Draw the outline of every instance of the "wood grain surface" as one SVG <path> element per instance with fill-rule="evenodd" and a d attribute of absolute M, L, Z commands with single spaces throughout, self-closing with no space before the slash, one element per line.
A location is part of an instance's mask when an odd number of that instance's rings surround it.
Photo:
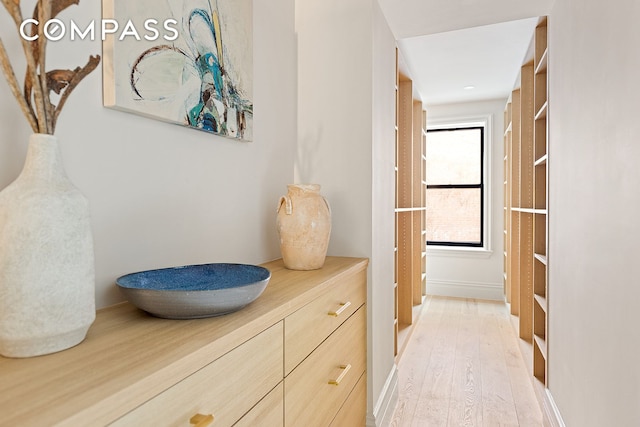
<path fill-rule="evenodd" d="M 536 399 L 531 381 L 520 353 L 518 341 L 513 331 L 506 305 L 500 302 L 438 297 L 429 297 L 399 364 L 399 400 L 390 425 L 395 427 L 416 426 L 424 427 L 459 426 L 521 426 L 534 427 L 543 425 L 542 414 Z"/>

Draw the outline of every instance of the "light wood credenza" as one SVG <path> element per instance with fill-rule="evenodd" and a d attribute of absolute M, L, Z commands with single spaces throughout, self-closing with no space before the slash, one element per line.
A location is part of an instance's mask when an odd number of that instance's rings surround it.
<path fill-rule="evenodd" d="M 258 300 L 236 313 L 214 318 L 191 320 L 170 320 L 151 317 L 126 302 L 100 310 L 86 340 L 74 348 L 55 354 L 27 359 L 0 358 L 0 425 L 131 426 L 155 425 L 160 426 L 356 426 L 365 424 L 366 402 L 366 259 L 328 257 L 323 269 L 312 271 L 286 270 L 280 260 L 262 264 L 272 272 L 271 282 Z"/>

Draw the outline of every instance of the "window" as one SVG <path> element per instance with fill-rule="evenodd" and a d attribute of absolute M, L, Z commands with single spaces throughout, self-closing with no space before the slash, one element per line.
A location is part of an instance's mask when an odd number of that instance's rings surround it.
<path fill-rule="evenodd" d="M 427 245 L 481 248 L 484 247 L 484 208 L 485 202 L 484 191 L 485 125 L 470 125 L 469 126 L 443 127 L 428 130 L 426 155 L 427 211 Z"/>

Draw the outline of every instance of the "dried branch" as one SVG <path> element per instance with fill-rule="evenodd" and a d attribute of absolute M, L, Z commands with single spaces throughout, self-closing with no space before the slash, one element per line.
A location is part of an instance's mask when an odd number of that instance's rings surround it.
<path fill-rule="evenodd" d="M 0 0 L 13 19 L 15 23 L 19 26 L 22 20 L 21 17 L 20 4 L 20 0 Z M 20 17 L 20 20 L 15 18 Z"/>
<path fill-rule="evenodd" d="M 0 0 L 17 27 L 21 26 L 22 17 L 19 0 Z M 35 116 L 35 112 L 32 105 L 32 97 L 33 85 L 31 79 L 32 74 L 29 69 L 29 65 L 27 65 L 27 70 L 25 78 L 24 87 L 23 98 L 28 106 L 31 115 Z M 33 52 L 33 48 L 26 49 L 24 46 L 25 42 L 23 39 L 23 48 L 25 51 L 25 55 L 28 61 L 29 52 Z M 34 35 L 32 31 L 30 35 Z M 40 129 L 37 129 L 36 132 Z"/>
<path fill-rule="evenodd" d="M 47 38 L 44 33 L 44 25 L 39 25 L 39 35 L 37 47 L 37 63 L 42 91 L 44 116 L 42 116 L 46 133 L 53 133 L 53 122 L 54 108 L 51 103 L 49 95 L 50 91 L 47 80 L 46 63 L 46 50 Z M 38 19 L 41 24 L 47 22 L 51 17 L 51 5 L 50 1 L 42 1 L 37 3 Z M 34 51 L 34 57 L 36 56 Z"/>
<path fill-rule="evenodd" d="M 80 0 L 46 0 L 44 1 L 40 0 L 36 5 L 33 11 L 33 18 L 41 22 L 45 22 L 56 17 L 61 12 L 72 5 L 80 3 Z M 31 51 L 33 54 L 33 58 L 38 65 L 42 62 L 40 56 L 41 51 L 44 55 L 47 41 L 46 38 L 42 36 L 42 26 L 41 26 L 38 40 L 31 41 Z M 32 26 L 29 36 L 34 37 L 36 34 Z M 42 9 L 46 9 L 48 17 L 39 15 L 42 13 Z M 40 8 L 40 3 L 44 3 L 44 7 Z M 41 71 L 45 71 L 43 67 Z"/>
<path fill-rule="evenodd" d="M 0 41 L 0 65 L 11 90 L 12 93 L 18 102 L 33 131 L 38 133 L 38 125 L 37 120 L 32 110 L 20 92 L 19 84 L 10 62 L 4 45 L 1 38 Z"/>
<path fill-rule="evenodd" d="M 74 70 L 72 78 L 68 81 L 68 85 L 63 93 L 55 110 L 55 114 L 53 120 L 53 126 L 52 133 L 55 128 L 55 126 L 60 113 L 66 102 L 69 96 L 76 86 L 99 65 L 101 59 L 99 55 L 94 56 L 90 56 L 89 60 L 85 66 L 81 68 L 79 67 Z"/>
<path fill-rule="evenodd" d="M 66 9 L 70 6 L 79 4 L 79 0 L 52 0 L 49 1 L 51 9 L 51 18 L 55 18 L 59 13 Z"/>
<path fill-rule="evenodd" d="M 69 84 L 75 75 L 74 71 L 68 70 L 52 70 L 47 73 L 47 85 L 49 89 L 59 95 Z"/>
<path fill-rule="evenodd" d="M 83 67 L 78 67 L 74 70 L 60 70 L 46 71 L 46 53 L 47 39 L 44 33 L 44 25 L 39 25 L 37 31 L 32 27 L 30 31 L 30 36 L 39 36 L 33 41 L 28 41 L 21 37 L 22 45 L 27 63 L 22 95 L 16 77 L 1 39 L 0 42 L 0 64 L 14 96 L 18 101 L 23 112 L 35 132 L 53 134 L 57 120 L 70 94 L 81 81 L 98 66 L 101 56 L 91 56 L 87 64 Z M 47 22 L 72 5 L 78 4 L 80 0 L 38 0 L 33 12 L 33 18 L 42 23 Z M 23 18 L 19 0 L 0 0 L 18 28 L 22 25 Z M 61 96 L 57 106 L 52 104 L 50 96 L 52 91 Z"/>
<path fill-rule="evenodd" d="M 43 94 L 43 89 L 38 82 L 38 77 L 36 64 L 31 47 L 29 42 L 21 38 L 23 48 L 27 62 L 27 75 L 25 79 L 30 78 L 33 82 L 34 96 L 36 103 L 36 107 L 38 120 L 38 131 L 42 133 L 47 133 L 42 119 L 45 115 L 44 111 Z M 16 24 L 16 27 L 19 28 L 23 20 L 22 13 L 20 9 L 20 4 L 19 0 L 1 0 L 3 4 Z M 30 93 L 28 99 L 31 98 Z"/>
<path fill-rule="evenodd" d="M 29 64 L 27 64 L 27 69 L 25 73 L 24 86 L 24 96 L 33 111 L 32 101 L 33 93 L 33 85 L 34 83 L 32 79 L 33 73 Z M 29 45 L 29 51 L 30 51 L 35 63 L 40 63 L 40 46 L 37 40 L 27 41 Z M 39 19 L 39 2 L 37 2 L 32 17 L 37 20 Z M 30 27 L 28 35 L 31 37 L 37 36 L 38 34 L 34 27 Z"/>
<path fill-rule="evenodd" d="M 41 0 L 36 3 L 33 11 L 32 18 L 42 23 L 56 17 L 61 12 L 70 6 L 79 3 L 79 0 Z M 40 64 L 40 54 L 45 52 L 46 45 L 47 41 L 46 38 L 42 37 L 42 26 L 41 26 L 38 40 L 29 42 L 39 47 L 32 47 L 35 62 Z M 33 37 L 37 34 L 32 27 L 29 36 Z M 47 15 L 41 17 L 42 9 L 46 9 Z M 40 7 L 42 3 L 45 7 Z"/>

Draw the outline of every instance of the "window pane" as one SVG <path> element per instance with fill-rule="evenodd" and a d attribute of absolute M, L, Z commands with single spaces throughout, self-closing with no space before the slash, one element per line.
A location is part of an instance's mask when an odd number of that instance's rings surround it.
<path fill-rule="evenodd" d="M 437 242 L 481 243 L 480 233 L 481 229 L 481 190 L 477 188 L 467 189 L 427 189 L 427 196 L 427 240 Z"/>
<path fill-rule="evenodd" d="M 427 137 L 427 149 L 426 176 L 428 185 L 467 184 L 481 184 L 481 147 L 482 128 L 471 128 L 469 129 L 439 130 L 429 130 Z"/>

